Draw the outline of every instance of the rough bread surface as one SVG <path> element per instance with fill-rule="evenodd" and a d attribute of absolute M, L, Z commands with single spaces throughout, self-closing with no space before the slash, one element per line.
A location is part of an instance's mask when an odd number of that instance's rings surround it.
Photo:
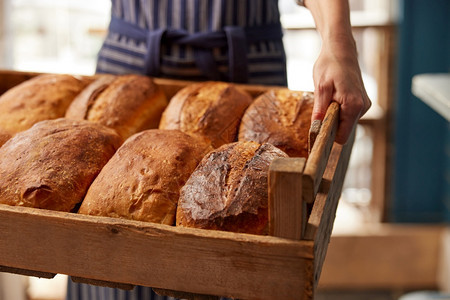
<path fill-rule="evenodd" d="M 180 226 L 248 233 L 259 234 L 266 234 L 268 222 L 268 173 L 270 162 L 279 157 L 288 157 L 285 153 L 268 143 L 261 145 L 254 142 L 239 142 L 225 145 L 213 151 L 204 158 L 181 191 L 177 212 L 177 225 Z"/>
<path fill-rule="evenodd" d="M 269 90 L 260 96 L 249 106 L 244 115 L 241 122 L 239 132 L 239 141 L 254 141 L 260 143 L 270 143 L 284 151 L 291 157 L 308 157 L 308 135 L 311 124 L 311 117 L 313 106 L 313 94 L 310 92 L 298 92 L 282 88 L 283 89 Z"/>
<path fill-rule="evenodd" d="M 173 225 L 175 221 L 175 214 L 180 190 L 204 155 L 212 150 L 211 146 L 202 140 L 184 133 L 177 130 L 162 130 L 154 129 L 144 131 L 129 138 L 117 152 L 103 169 L 90 188 L 80 208 L 79 213 L 93 215 L 116 217 L 164 224 Z"/>
<path fill-rule="evenodd" d="M 196 134 L 201 136 L 210 140 L 213 147 L 216 148 L 222 145 L 236 141 L 237 137 L 240 120 L 245 110 L 250 104 L 252 100 L 251 96 L 234 85 L 229 83 L 221 82 L 201 82 L 203 83 L 192 84 L 179 91 L 171 100 L 162 117 L 159 128 L 162 129 L 176 129 L 191 134 Z"/>
<path fill-rule="evenodd" d="M 108 75 L 99 75 L 96 80 L 92 83 L 76 98 L 68 109 L 65 117 L 72 119 L 83 119 L 98 123 L 114 129 L 125 139 L 136 133 L 144 130 L 158 127 L 160 120 L 162 114 L 167 105 L 167 99 L 162 89 L 149 77 L 141 75 L 124 75 L 120 76 Z"/>
<path fill-rule="evenodd" d="M 62 74 L 43 74 L 28 80 L 12 88 L 0 96 L 0 128 L 4 131 L 12 135 L 18 132 L 26 130 L 36 123 L 40 121 L 60 118 L 64 116 L 68 107 L 75 98 L 89 82 L 89 80 L 74 77 L 74 76 Z"/>
<path fill-rule="evenodd" d="M 83 198 L 89 186 L 103 167 L 122 143 L 122 139 L 111 129 L 85 121 L 73 121 L 61 118 L 59 119 L 39 122 L 30 129 L 17 134 L 3 145 L 0 149 L 0 203 L 17 206 L 23 206 L 70 212 Z"/>

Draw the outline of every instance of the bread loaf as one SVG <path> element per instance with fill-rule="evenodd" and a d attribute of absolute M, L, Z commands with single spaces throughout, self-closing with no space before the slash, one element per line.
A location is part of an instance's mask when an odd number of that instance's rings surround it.
<path fill-rule="evenodd" d="M 9 132 L 3 131 L 1 128 L 0 131 L 0 147 L 7 141 L 11 138 L 11 134 L 7 133 Z"/>
<path fill-rule="evenodd" d="M 100 75 L 97 79 L 80 94 L 73 102 L 67 111 L 66 118 L 73 119 L 83 119 L 91 121 L 107 126 L 116 130 L 121 137 L 125 139 L 140 131 L 151 128 L 157 128 L 163 111 L 167 105 L 167 100 L 165 95 L 161 88 L 153 82 L 151 78 L 140 75 L 125 75 L 121 76 L 105 75 Z"/>
<path fill-rule="evenodd" d="M 285 88 L 274 90 L 270 90 L 260 96 L 249 106 L 244 115 L 241 122 L 239 132 L 239 141 L 254 141 L 260 143 L 270 143 L 282 150 L 292 157 L 308 157 L 308 134 L 311 123 L 311 117 L 313 106 L 313 94 L 309 92 L 303 92 L 291 91 Z"/>
<path fill-rule="evenodd" d="M 213 147 L 216 148 L 224 144 L 235 141 L 237 137 L 239 123 L 243 113 L 253 99 L 246 92 L 242 91 L 235 86 L 231 84 L 223 82 L 204 82 L 202 83 L 192 84 L 179 91 L 171 100 L 161 119 L 159 129 L 177 129 L 190 134 L 196 134 L 204 137 L 210 140 Z"/>
<path fill-rule="evenodd" d="M 175 221 L 176 208 L 179 196 L 179 191 L 204 155 L 212 149 L 210 145 L 197 138 L 175 130 L 160 130 L 155 129 L 143 131 L 129 138 L 116 153 L 106 165 L 91 186 L 80 208 L 78 213 L 93 215 L 115 217 L 172 225 Z"/>
<path fill-rule="evenodd" d="M 89 186 L 95 177 L 121 144 L 122 140 L 113 130 L 100 125 L 85 121 L 72 121 L 62 118 L 54 120 L 41 121 L 29 129 L 17 134 L 3 145 L 0 149 L 0 203 L 17 206 L 23 206 L 70 212 L 83 198 Z"/>
<path fill-rule="evenodd" d="M 30 79 L 12 88 L 0 96 L 0 128 L 11 135 L 29 128 L 34 124 L 40 121 L 64 117 L 66 111 L 72 101 L 89 82 L 87 79 L 80 79 L 70 75 L 54 74 L 45 74 Z"/>
<path fill-rule="evenodd" d="M 254 142 L 238 142 L 225 145 L 209 153 L 201 162 L 182 189 L 177 210 L 176 222 L 177 226 L 191 227 L 257 234 L 267 234 L 268 228 L 268 171 L 271 161 L 279 157 L 288 157 L 285 153 L 268 143 L 260 145 Z"/>

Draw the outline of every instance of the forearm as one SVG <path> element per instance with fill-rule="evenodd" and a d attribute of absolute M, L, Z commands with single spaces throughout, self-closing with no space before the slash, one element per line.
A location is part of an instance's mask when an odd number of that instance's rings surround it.
<path fill-rule="evenodd" d="M 348 0 L 305 0 L 305 5 L 310 11 L 314 19 L 318 33 L 320 34 L 323 43 L 323 47 L 330 47 L 339 53 L 350 55 L 356 55 L 356 47 L 351 30 L 350 15 L 350 10 Z"/>
<path fill-rule="evenodd" d="M 368 110 L 371 104 L 364 87 L 358 61 L 356 45 L 352 33 L 350 19 L 350 12 L 348 0 L 306 0 L 305 5 L 311 12 L 315 21 L 317 30 L 322 38 L 322 48 L 319 56 L 315 63 L 313 73 L 315 89 L 315 98 L 312 116 L 312 120 L 321 120 L 325 115 L 328 106 L 331 101 L 337 101 L 340 105 L 340 121 L 336 141 L 341 144 L 346 142 L 355 125 L 357 120 Z"/>

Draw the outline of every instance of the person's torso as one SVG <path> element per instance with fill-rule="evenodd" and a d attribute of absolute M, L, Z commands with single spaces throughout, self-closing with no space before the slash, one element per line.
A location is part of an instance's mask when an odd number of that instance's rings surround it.
<path fill-rule="evenodd" d="M 197 33 L 220 32 L 226 26 L 238 26 L 245 29 L 256 29 L 256 35 L 264 35 L 264 29 L 257 31 L 260 27 L 269 26 L 281 28 L 277 0 L 128 0 L 113 0 L 111 11 L 112 16 L 150 32 L 161 29 L 183 30 L 191 34 Z M 249 83 L 286 85 L 284 49 L 280 35 L 278 39 L 255 41 L 248 44 L 245 62 L 248 66 Z M 98 71 L 112 73 L 145 73 L 145 69 L 139 70 L 145 63 L 145 55 L 148 51 L 148 42 L 137 41 L 124 35 L 110 32 L 99 55 Z M 167 43 L 161 42 L 160 58 L 161 62 L 158 71 L 159 76 L 185 79 L 202 80 L 208 79 L 203 72 L 199 70 L 193 47 L 174 43 Z M 217 47 L 212 50 L 217 70 L 221 73 L 220 78 L 227 81 L 234 81 L 229 75 L 229 55 L 227 47 Z"/>

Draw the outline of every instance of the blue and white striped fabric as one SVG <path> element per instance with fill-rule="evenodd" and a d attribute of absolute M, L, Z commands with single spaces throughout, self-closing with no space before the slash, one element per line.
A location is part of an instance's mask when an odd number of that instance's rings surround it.
<path fill-rule="evenodd" d="M 170 297 L 161 296 L 153 292 L 152 288 L 137 286 L 131 291 L 119 289 L 104 287 L 90 285 L 86 284 L 74 283 L 69 279 L 68 289 L 67 290 L 66 299 L 71 300 L 170 300 L 175 299 Z"/>
<path fill-rule="evenodd" d="M 114 288 L 95 286 L 86 284 L 76 283 L 72 282 L 69 278 L 68 286 L 67 289 L 66 300 L 176 300 L 178 299 L 166 296 L 162 296 L 157 294 L 149 287 L 137 286 L 132 290 L 125 290 Z M 221 297 L 220 300 L 227 300 L 228 298 Z"/>
<path fill-rule="evenodd" d="M 109 32 L 99 53 L 97 68 L 97 73 L 110 73 L 119 74 L 132 73 L 147 74 L 153 76 L 195 80 L 218 80 L 250 83 L 255 84 L 286 85 L 285 55 L 282 40 L 282 33 L 277 0 L 121 0 L 112 0 L 112 18 Z"/>

